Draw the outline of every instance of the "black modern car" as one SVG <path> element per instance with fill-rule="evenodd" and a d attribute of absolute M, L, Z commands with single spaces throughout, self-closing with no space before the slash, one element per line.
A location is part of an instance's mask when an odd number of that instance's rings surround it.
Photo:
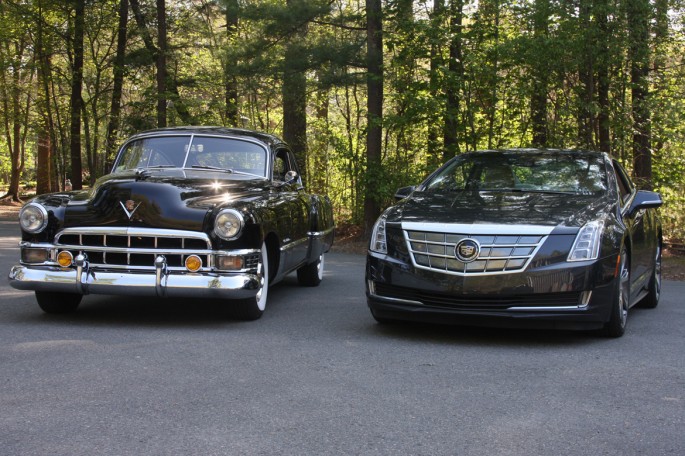
<path fill-rule="evenodd" d="M 662 228 L 656 209 L 663 204 L 659 193 L 638 190 L 620 164 L 605 153 L 565 150 L 517 149 L 466 153 L 450 160 L 418 186 L 400 189 L 396 196 L 403 199 L 383 213 L 374 226 L 367 257 L 366 272 L 367 302 L 376 321 L 406 320 L 511 327 L 599 329 L 609 336 L 618 337 L 624 334 L 629 308 L 639 303 L 647 308 L 658 305 L 661 285 Z"/>
<path fill-rule="evenodd" d="M 334 235 L 332 208 L 328 197 L 308 194 L 304 191 L 294 154 L 288 146 L 275 136 L 246 130 L 215 127 L 180 127 L 143 132 L 128 139 L 120 149 L 110 174 L 101 177 L 90 190 L 47 194 L 36 197 L 22 208 L 19 216 L 22 235 L 20 263 L 11 269 L 8 279 L 15 289 L 34 290 L 39 306 L 46 312 L 60 313 L 76 310 L 84 294 L 100 294 L 223 299 L 237 317 L 248 320 L 260 318 L 265 308 L 269 286 L 295 270 L 299 283 L 305 286 L 317 286 L 323 278 L 324 255 L 331 247 Z"/>

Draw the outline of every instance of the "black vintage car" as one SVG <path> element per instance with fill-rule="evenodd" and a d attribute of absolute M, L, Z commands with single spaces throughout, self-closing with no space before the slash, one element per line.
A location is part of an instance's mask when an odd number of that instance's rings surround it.
<path fill-rule="evenodd" d="M 334 225 L 330 200 L 326 197 L 308 194 L 304 191 L 294 156 L 289 147 L 275 136 L 245 130 L 214 127 L 184 127 L 155 130 L 137 134 L 123 144 L 113 165 L 112 173 L 101 178 L 90 190 L 39 195 L 23 207 L 19 215 L 22 235 L 20 264 L 13 267 L 9 275 L 10 283 L 15 289 L 34 290 L 39 305 L 45 312 L 68 312 L 76 309 L 84 294 L 148 295 L 152 296 L 226 299 L 235 316 L 247 320 L 260 318 L 265 308 L 269 285 L 296 270 L 299 283 L 305 286 L 317 286 L 323 278 L 324 254 L 332 246 Z"/>
<path fill-rule="evenodd" d="M 380 323 L 392 320 L 411 320 L 501 326 L 544 327 L 578 329 L 602 329 L 608 336 L 618 337 L 624 333 L 629 308 L 638 303 L 646 307 L 656 307 L 660 295 L 662 231 L 656 210 L 662 203 L 659 193 L 637 190 L 622 167 L 605 153 L 552 150 L 505 150 L 467 153 L 456 157 L 440 168 L 417 187 L 400 189 L 397 196 L 403 200 L 383 213 L 374 227 L 367 257 L 366 280 L 368 303 L 372 314 Z"/>

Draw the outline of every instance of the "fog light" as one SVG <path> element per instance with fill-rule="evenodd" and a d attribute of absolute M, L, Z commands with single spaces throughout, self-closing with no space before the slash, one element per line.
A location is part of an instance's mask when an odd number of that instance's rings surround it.
<path fill-rule="evenodd" d="M 189 255 L 185 260 L 185 266 L 188 271 L 192 272 L 196 272 L 201 269 L 202 265 L 202 260 L 196 255 Z"/>
<path fill-rule="evenodd" d="M 48 257 L 48 251 L 44 249 L 32 248 L 24 248 L 21 250 L 22 262 L 27 263 L 43 263 L 47 261 Z"/>
<path fill-rule="evenodd" d="M 217 255 L 215 263 L 217 268 L 223 270 L 239 270 L 243 269 L 244 265 L 244 261 L 242 256 Z"/>
<path fill-rule="evenodd" d="M 65 268 L 71 266 L 73 261 L 73 255 L 68 251 L 61 251 L 57 256 L 57 261 L 60 266 Z"/>

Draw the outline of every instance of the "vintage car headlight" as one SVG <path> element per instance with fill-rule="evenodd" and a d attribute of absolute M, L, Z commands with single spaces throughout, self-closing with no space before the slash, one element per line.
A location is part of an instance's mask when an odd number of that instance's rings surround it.
<path fill-rule="evenodd" d="M 384 213 L 379 217 L 374 226 L 372 232 L 369 249 L 373 251 L 378 253 L 387 254 L 386 229 L 386 214 Z"/>
<path fill-rule="evenodd" d="M 223 209 L 217 216 L 215 220 L 214 232 L 220 237 L 224 239 L 229 240 L 237 237 L 240 233 L 244 224 L 243 217 L 241 213 L 233 209 Z"/>
<path fill-rule="evenodd" d="M 19 215 L 19 219 L 22 229 L 30 233 L 39 233 L 46 228 L 48 221 L 48 214 L 46 209 L 41 205 L 37 203 L 29 203 L 22 208 Z"/>
<path fill-rule="evenodd" d="M 599 221 L 593 221 L 585 224 L 580 230 L 577 235 L 571 250 L 566 261 L 584 261 L 597 259 L 599 255 L 601 237 L 603 229 L 603 222 Z"/>

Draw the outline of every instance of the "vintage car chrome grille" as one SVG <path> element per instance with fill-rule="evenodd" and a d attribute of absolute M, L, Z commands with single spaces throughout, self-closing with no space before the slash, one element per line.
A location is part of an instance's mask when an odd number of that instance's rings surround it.
<path fill-rule="evenodd" d="M 375 294 L 382 297 L 401 300 L 418 302 L 426 306 L 463 310 L 504 310 L 514 308 L 526 308 L 575 307 L 581 305 L 582 292 L 538 293 L 506 296 L 468 295 L 460 295 L 446 294 L 401 287 L 375 282 L 374 287 Z"/>
<path fill-rule="evenodd" d="M 522 235 L 511 234 L 503 235 L 491 235 L 448 233 L 408 230 L 404 230 L 404 234 L 414 265 L 419 268 L 433 270 L 458 275 L 492 274 L 520 272 L 525 269 L 547 236 L 526 234 Z M 465 262 L 458 259 L 455 251 L 457 244 L 464 239 L 473 239 L 481 246 L 477 256 L 473 261 Z"/>
<path fill-rule="evenodd" d="M 86 254 L 90 267 L 112 268 L 110 269 L 124 268 L 130 270 L 154 270 L 154 261 L 159 254 L 164 256 L 170 269 L 185 270 L 184 261 L 190 255 L 199 255 L 203 265 L 202 271 L 210 271 L 212 264 L 212 247 L 208 236 L 203 233 L 164 229 L 105 227 L 89 227 L 85 228 L 68 228 L 55 235 L 55 246 L 60 250 L 69 250 L 74 257 L 82 252 Z"/>

